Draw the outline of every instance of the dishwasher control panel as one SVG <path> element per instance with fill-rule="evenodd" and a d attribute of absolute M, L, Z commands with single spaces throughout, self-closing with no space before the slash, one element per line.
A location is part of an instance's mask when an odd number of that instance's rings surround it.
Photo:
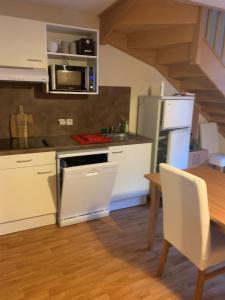
<path fill-rule="evenodd" d="M 108 161 L 108 154 L 104 153 L 100 153 L 102 154 L 97 154 L 83 155 L 70 157 L 62 158 L 60 161 L 60 166 L 64 168 L 74 167 L 76 166 L 89 165 L 101 163 L 104 163 Z"/>

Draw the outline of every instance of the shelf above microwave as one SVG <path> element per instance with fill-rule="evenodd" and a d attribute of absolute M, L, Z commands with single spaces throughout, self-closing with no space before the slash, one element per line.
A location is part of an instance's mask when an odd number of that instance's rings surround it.
<path fill-rule="evenodd" d="M 59 45 L 64 41 L 71 43 L 79 40 L 82 38 L 88 38 L 93 40 L 95 45 L 95 55 L 89 55 L 71 54 L 67 49 L 67 53 L 55 52 L 46 49 L 47 63 L 48 66 L 56 64 L 57 65 L 61 65 L 64 61 L 68 61 L 68 65 L 76 67 L 87 67 L 95 69 L 95 76 L 94 81 L 95 87 L 95 91 L 87 91 L 67 91 L 51 90 L 49 84 L 51 81 L 51 74 L 49 74 L 49 81 L 44 86 L 44 92 L 54 95 L 62 95 L 62 97 L 68 95 L 97 95 L 99 91 L 98 81 L 99 59 L 99 31 L 96 29 L 77 27 L 58 24 L 47 24 L 47 42 L 53 41 Z M 83 54 L 86 48 L 82 48 Z M 92 81 L 90 78 L 90 84 Z M 73 99 L 71 96 L 69 99 Z M 73 98 L 76 99 L 76 97 Z"/>
<path fill-rule="evenodd" d="M 48 57 L 51 58 L 57 59 L 57 58 L 59 59 L 64 58 L 62 59 L 77 60 L 82 60 L 86 61 L 88 59 L 97 59 L 97 56 L 84 55 L 72 54 L 63 53 L 51 52 L 47 52 Z"/>

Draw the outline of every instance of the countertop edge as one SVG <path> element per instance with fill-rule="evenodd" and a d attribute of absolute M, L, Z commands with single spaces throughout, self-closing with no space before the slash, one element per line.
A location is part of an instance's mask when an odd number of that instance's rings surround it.
<path fill-rule="evenodd" d="M 115 141 L 111 143 L 92 144 L 90 145 L 81 145 L 77 144 L 73 145 L 63 145 L 63 143 L 60 145 L 55 145 L 52 142 L 52 146 L 48 147 L 38 148 L 22 149 L 0 150 L 0 156 L 13 155 L 22 154 L 37 153 L 41 153 L 55 151 L 55 152 L 72 151 L 78 151 L 80 150 L 102 148 L 107 147 L 122 146 L 126 145 L 145 144 L 149 144 L 153 143 L 153 140 L 149 138 L 138 135 L 129 135 L 131 136 L 128 141 Z M 49 139 L 54 137 L 46 137 L 49 138 Z M 53 138 L 57 139 L 57 136 Z"/>

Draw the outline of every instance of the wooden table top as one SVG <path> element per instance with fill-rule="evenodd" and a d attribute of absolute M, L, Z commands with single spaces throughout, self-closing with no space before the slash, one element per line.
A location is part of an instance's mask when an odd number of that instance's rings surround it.
<path fill-rule="evenodd" d="M 225 227 L 225 174 L 217 170 L 205 166 L 186 170 L 188 172 L 201 178 L 205 180 L 207 187 L 209 206 L 209 210 L 211 219 L 220 225 Z M 161 187 L 160 181 L 160 177 L 159 173 L 154 173 L 150 174 L 147 174 L 144 176 L 160 189 Z"/>

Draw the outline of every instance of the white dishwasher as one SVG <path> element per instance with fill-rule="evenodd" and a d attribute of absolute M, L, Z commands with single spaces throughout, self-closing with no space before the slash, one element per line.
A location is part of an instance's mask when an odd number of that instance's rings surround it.
<path fill-rule="evenodd" d="M 117 163 L 113 162 L 108 162 L 109 149 L 96 149 L 94 150 L 59 152 L 57 156 L 58 192 L 58 224 L 61 226 L 65 226 L 87 221 L 107 216 L 109 215 L 109 208 L 108 208 L 111 197 L 117 169 Z"/>

